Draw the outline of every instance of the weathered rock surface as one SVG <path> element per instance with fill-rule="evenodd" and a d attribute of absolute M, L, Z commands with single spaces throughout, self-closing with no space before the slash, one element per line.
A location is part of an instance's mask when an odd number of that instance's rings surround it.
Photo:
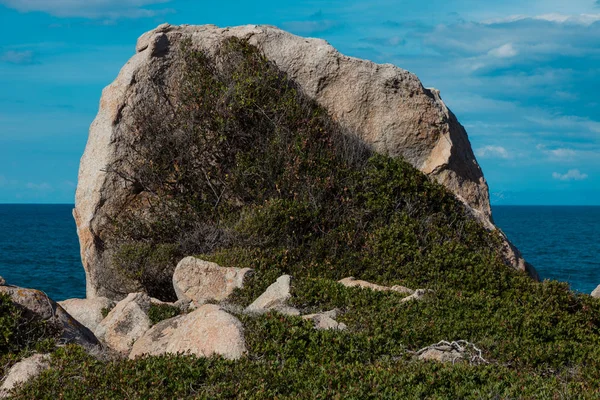
<path fill-rule="evenodd" d="M 100 323 L 97 328 L 98 338 L 106 343 L 107 346 L 116 351 L 122 353 L 129 353 L 134 342 L 141 337 L 150 328 L 151 324 L 148 313 L 151 303 L 150 297 L 143 293 L 131 293 L 124 299 L 119 302 Z"/>
<path fill-rule="evenodd" d="M 336 309 L 326 312 L 306 315 L 301 318 L 312 321 L 314 323 L 315 329 L 320 330 L 344 330 L 348 328 L 344 323 L 340 323 L 335 320 L 339 314 L 339 310 Z"/>
<path fill-rule="evenodd" d="M 119 300 L 129 293 L 139 290 L 139 286 L 112 266 L 102 241 L 107 225 L 107 217 L 130 192 L 104 172 L 107 165 L 123 156 L 123 140 L 132 121 L 131 110 L 151 94 L 153 71 L 166 70 L 167 78 L 179 44 L 185 38 L 190 38 L 194 46 L 206 50 L 208 54 L 214 53 L 218 43 L 231 36 L 246 38 L 300 86 L 305 93 L 325 107 L 339 123 L 355 133 L 379 152 L 402 157 L 456 194 L 487 227 L 493 229 L 487 184 L 472 151 L 466 132 L 441 99 L 438 91 L 424 88 L 415 75 L 390 64 L 379 65 L 372 62 L 344 56 L 323 40 L 298 37 L 273 27 L 252 25 L 221 29 L 215 26 L 172 26 L 165 24 L 143 35 L 138 41 L 137 52 L 122 69 L 117 79 L 104 90 L 98 114 L 91 127 L 87 146 L 81 161 L 74 214 L 77 226 L 87 284 L 87 297 L 103 296 Z M 516 249 L 506 240 L 505 251 L 507 263 L 522 270 L 529 268 Z"/>
<path fill-rule="evenodd" d="M 132 359 L 138 356 L 149 355 L 188 353 L 204 357 L 208 357 L 212 355 L 220 355 L 228 359 L 239 359 L 246 351 L 243 326 L 239 320 L 216 305 L 206 304 L 189 314 L 175 317 L 156 324 L 139 339 L 135 343 L 129 356 Z"/>
<path fill-rule="evenodd" d="M 300 315 L 300 312 L 296 309 L 287 305 L 287 301 L 291 298 L 291 276 L 287 275 L 283 275 L 276 280 L 276 282 L 269 286 L 264 293 L 260 296 L 250 305 L 245 310 L 246 313 L 264 313 L 271 310 L 277 311 L 287 315 Z"/>
<path fill-rule="evenodd" d="M 70 315 L 87 328 L 91 330 L 95 334 L 97 334 L 97 327 L 104 318 L 102 314 L 103 309 L 112 309 L 115 305 L 115 301 L 102 297 L 98 297 L 91 299 L 70 299 L 59 302 L 59 303 Z"/>
<path fill-rule="evenodd" d="M 412 294 L 415 292 L 413 290 L 403 286 L 397 285 L 390 287 L 375 284 L 362 280 L 358 280 L 353 277 L 348 277 L 338 281 L 338 282 L 347 287 L 357 287 L 364 288 L 376 291 L 394 291 L 399 293 Z"/>
<path fill-rule="evenodd" d="M 6 285 L 6 283 L 5 279 L 1 276 L 0 277 L 0 286 L 2 286 Z"/>
<path fill-rule="evenodd" d="M 242 288 L 244 284 L 244 280 L 252 274 L 253 270 L 248 268 L 243 269 L 227 267 L 222 267 L 215 263 L 206 261 L 193 257 L 185 257 L 177 266 L 174 272 L 173 279 L 173 286 L 179 300 L 192 300 L 199 304 L 209 301 L 222 301 L 227 299 L 233 292 L 237 288 Z"/>
<path fill-rule="evenodd" d="M 8 372 L 0 389 L 0 398 L 8 397 L 11 390 L 23 384 L 36 377 L 50 367 L 49 360 L 50 359 L 49 355 L 36 354 L 23 360 L 14 365 Z"/>
<path fill-rule="evenodd" d="M 592 291 L 591 296 L 595 298 L 600 298 L 600 285 L 599 285 Z"/>
<path fill-rule="evenodd" d="M 44 293 L 38 290 L 23 288 L 12 286 L 0 286 L 0 293 L 4 293 L 10 296 L 12 301 L 18 306 L 23 308 L 25 317 L 30 318 L 39 318 L 50 323 L 58 329 L 60 334 L 60 340 L 65 343 L 76 343 L 88 348 L 99 345 L 97 338 L 90 330 L 76 320 L 62 307 L 51 299 Z"/>

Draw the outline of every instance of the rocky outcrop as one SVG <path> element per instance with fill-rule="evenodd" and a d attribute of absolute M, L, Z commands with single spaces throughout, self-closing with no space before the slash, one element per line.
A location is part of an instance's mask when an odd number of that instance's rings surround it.
<path fill-rule="evenodd" d="M 412 295 L 415 291 L 404 286 L 396 285 L 389 287 L 383 286 L 375 284 L 362 280 L 358 280 L 353 277 L 347 277 L 337 282 L 347 287 L 357 287 L 364 288 L 376 291 L 392 291 Z"/>
<path fill-rule="evenodd" d="M 0 398 L 4 398 L 9 397 L 9 392 L 19 386 L 26 383 L 30 380 L 36 377 L 44 371 L 50 368 L 49 359 L 50 359 L 49 355 L 36 354 L 23 360 L 14 365 L 9 371 L 4 380 L 0 389 Z"/>
<path fill-rule="evenodd" d="M 190 38 L 194 47 L 203 49 L 210 55 L 221 41 L 232 36 L 244 38 L 257 47 L 274 63 L 301 87 L 304 93 L 325 107 L 337 122 L 360 137 L 375 150 L 395 157 L 402 156 L 413 165 L 451 190 L 488 228 L 493 229 L 487 184 L 472 151 L 466 132 L 441 99 L 438 91 L 424 88 L 416 76 L 390 64 L 379 65 L 372 62 L 344 56 L 323 40 L 298 37 L 273 27 L 253 25 L 222 29 L 215 26 L 178 26 L 163 25 L 143 35 L 138 41 L 137 52 L 122 69 L 117 79 L 104 90 L 98 114 L 91 127 L 87 146 L 81 161 L 74 214 L 81 246 L 81 254 L 86 276 L 88 298 L 103 296 L 119 300 L 130 292 L 139 291 L 139 286 L 116 269 L 109 260 L 103 240 L 108 217 L 128 194 L 125 188 L 106 174 L 106 167 L 124 155 L 123 128 L 131 125 L 131 112 L 141 100 L 152 95 L 151 82 L 153 72 L 166 70 L 164 82 L 169 82 L 169 72 L 178 47 L 184 38 Z M 517 250 L 505 240 L 506 262 L 522 271 L 528 268 Z"/>
<path fill-rule="evenodd" d="M 250 313 L 264 313 L 273 310 L 288 315 L 297 315 L 301 314 L 298 310 L 292 307 L 288 306 L 287 302 L 291 297 L 291 276 L 287 275 L 283 275 L 276 280 L 273 284 L 268 287 L 264 293 L 245 309 L 245 312 Z"/>
<path fill-rule="evenodd" d="M 64 343 L 73 343 L 82 345 L 86 348 L 90 348 L 99 345 L 97 338 L 90 330 L 81 324 L 65 311 L 65 309 L 51 299 L 44 293 L 38 290 L 32 289 L 22 288 L 14 286 L 0 286 L 0 292 L 9 295 L 13 303 L 23 309 L 25 317 L 29 319 L 40 319 L 46 321 L 57 329 L 60 341 Z"/>
<path fill-rule="evenodd" d="M 189 314 L 176 317 L 158 323 L 137 340 L 133 346 L 129 358 L 133 359 L 142 355 L 153 355 L 187 353 L 196 355 L 200 357 L 209 357 L 213 355 L 219 355 L 232 360 L 239 359 L 246 351 L 243 326 L 239 320 L 216 305 L 206 304 Z"/>
<path fill-rule="evenodd" d="M 173 276 L 173 286 L 179 300 L 190 300 L 200 304 L 210 301 L 222 301 L 227 299 L 233 292 L 237 288 L 242 288 L 244 284 L 244 280 L 252 274 L 252 269 L 247 268 L 243 269 L 222 267 L 215 263 L 206 261 L 193 257 L 187 257 L 178 263 Z"/>
<path fill-rule="evenodd" d="M 126 355 L 131 349 L 134 342 L 141 337 L 150 328 L 151 324 L 148 314 L 151 304 L 150 297 L 143 293 L 131 293 L 117 304 L 102 321 L 97 328 L 98 338 L 104 342 L 109 348 Z"/>
<path fill-rule="evenodd" d="M 595 298 L 600 298 L 600 285 L 599 285 L 592 291 L 591 296 Z"/>
<path fill-rule="evenodd" d="M 91 330 L 96 335 L 98 326 L 104 318 L 103 314 L 103 310 L 110 310 L 115 307 L 115 302 L 107 298 L 101 297 L 90 299 L 70 299 L 59 302 L 59 303 L 70 315 L 87 328 Z"/>

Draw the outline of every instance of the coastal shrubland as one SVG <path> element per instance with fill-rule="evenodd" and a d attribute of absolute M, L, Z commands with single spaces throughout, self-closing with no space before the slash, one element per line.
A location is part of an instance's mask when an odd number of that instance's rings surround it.
<path fill-rule="evenodd" d="M 484 229 L 452 194 L 401 159 L 374 153 L 339 124 L 251 45 L 241 39 L 227 39 L 212 58 L 184 42 L 181 63 L 172 65 L 179 80 L 172 93 L 161 92 L 161 75 L 156 75 L 156 94 L 136 110 L 136 123 L 128 128 L 130 155 L 106 169 L 113 178 L 131 188 L 104 239 L 114 247 L 113 265 L 160 300 L 175 300 L 171 279 L 177 261 L 191 254 L 227 267 L 252 268 L 255 272 L 230 300 L 231 310 L 244 326 L 247 354 L 239 360 L 173 355 L 114 360 L 98 359 L 75 345 L 53 351 L 50 369 L 15 394 L 17 399 L 42 398 L 278 398 L 527 399 L 598 398 L 600 394 L 600 301 L 571 291 L 567 284 L 549 281 L 539 283 L 503 263 L 498 234 Z M 274 312 L 252 316 L 241 312 L 282 274 L 293 275 L 290 305 L 306 313 L 336 309 L 347 330 L 315 330 L 311 321 Z M 418 350 L 443 340 L 466 340 L 481 349 L 484 362 L 459 361 L 447 364 L 416 359 Z M 401 302 L 406 294 L 345 287 L 336 281 L 349 276 L 388 286 L 396 285 L 433 290 L 423 301 Z M 14 320 L 0 318 L 0 332 L 7 332 L 0 348 L 13 352 L 31 345 L 13 344 Z M 153 324 L 179 312 L 168 306 L 151 306 Z"/>

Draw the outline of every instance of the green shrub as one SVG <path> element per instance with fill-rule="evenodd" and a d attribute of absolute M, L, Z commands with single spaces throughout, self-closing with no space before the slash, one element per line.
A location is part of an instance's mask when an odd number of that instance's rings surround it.
<path fill-rule="evenodd" d="M 181 310 L 177 307 L 167 304 L 152 304 L 149 309 L 148 316 L 150 320 L 152 325 L 154 325 L 164 320 L 172 318 L 180 314 Z"/>
<path fill-rule="evenodd" d="M 310 322 L 273 313 L 255 317 L 237 315 L 244 325 L 248 352 L 240 361 L 228 361 L 217 357 L 202 359 L 181 355 L 101 362 L 70 346 L 55 352 L 51 369 L 18 393 L 17 398 L 310 398 L 497 399 L 596 398 L 600 396 L 600 301 L 571 292 L 566 284 L 551 282 L 538 283 L 504 265 L 499 254 L 499 235 L 487 231 L 470 216 L 451 193 L 402 160 L 374 154 L 335 122 L 322 107 L 304 96 L 297 86 L 245 40 L 226 39 L 217 50 L 216 60 L 186 44 L 180 49 L 183 63 L 172 66 L 180 80 L 166 95 L 159 90 L 133 111 L 134 126 L 125 127 L 130 154 L 107 169 L 118 182 L 130 185 L 132 195 L 114 216 L 105 240 L 117 267 L 139 282 L 152 296 L 168 301 L 174 297 L 169 280 L 176 262 L 184 255 L 197 255 L 225 266 L 254 268 L 255 272 L 244 288 L 235 292 L 232 302 L 247 306 L 284 272 L 294 276 L 291 304 L 306 313 L 340 309 L 338 320 L 349 326 L 346 331 L 316 331 Z M 415 361 L 415 351 L 442 340 L 468 340 L 481 348 L 488 364 L 476 366 L 463 361 L 454 365 Z M 424 301 L 402 303 L 403 294 L 346 288 L 335 282 L 349 275 L 381 284 L 433 289 L 435 293 Z M 171 307 L 152 306 L 152 323 L 177 315 Z"/>

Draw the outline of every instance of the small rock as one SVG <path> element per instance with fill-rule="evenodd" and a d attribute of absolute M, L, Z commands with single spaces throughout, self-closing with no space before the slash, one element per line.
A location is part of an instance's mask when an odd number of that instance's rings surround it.
<path fill-rule="evenodd" d="M 98 337 L 106 343 L 108 347 L 121 353 L 127 353 L 131 350 L 133 343 L 143 335 L 150 328 L 151 324 L 148 313 L 151 303 L 150 297 L 143 293 L 131 293 L 124 299 L 119 302 L 99 324 L 97 329 Z"/>
<path fill-rule="evenodd" d="M 321 313 L 306 315 L 301 318 L 312 321 L 314 325 L 317 330 L 327 330 L 331 329 L 338 330 L 344 330 L 348 327 L 343 323 L 338 323 L 335 319 L 340 311 L 336 309 L 330 311 Z"/>
<path fill-rule="evenodd" d="M 0 286 L 2 286 L 6 285 L 6 283 L 5 279 L 1 276 L 0 277 Z"/>
<path fill-rule="evenodd" d="M 193 257 L 187 257 L 179 262 L 174 272 L 173 279 L 173 286 L 179 300 L 191 300 L 201 304 L 210 301 L 222 301 L 227 299 L 233 292 L 237 288 L 242 288 L 247 277 L 251 275 L 254 270 L 247 268 L 243 269 L 227 267 L 222 267 L 215 263 L 206 261 Z"/>
<path fill-rule="evenodd" d="M 50 357 L 46 354 L 36 354 L 19 362 L 10 369 L 0 389 L 0 398 L 4 398 L 8 397 L 11 390 L 19 386 L 36 377 L 50 367 L 49 361 Z"/>
<path fill-rule="evenodd" d="M 206 304 L 189 314 L 175 317 L 158 323 L 144 334 L 141 338 L 136 341 L 129 356 L 130 360 L 142 355 L 151 355 L 188 353 L 203 357 L 208 357 L 216 354 L 232 360 L 239 359 L 246 351 L 243 327 L 239 320 L 216 305 Z"/>
<path fill-rule="evenodd" d="M 250 305 L 245 310 L 246 313 L 264 313 L 270 310 L 275 310 L 283 314 L 297 316 L 301 313 L 296 309 L 287 305 L 287 302 L 291 296 L 291 276 L 287 275 L 283 275 L 276 280 L 276 282 L 269 286 L 264 293 L 260 296 Z"/>
<path fill-rule="evenodd" d="M 595 298 L 600 298 L 600 285 L 599 285 L 592 291 L 591 296 Z"/>
<path fill-rule="evenodd" d="M 115 302 L 105 297 L 96 297 L 98 298 L 86 299 L 71 299 L 65 300 L 59 303 L 70 315 L 83 325 L 92 331 L 96 335 L 98 326 L 104 318 L 101 312 L 105 309 L 111 309 L 115 307 Z"/>
<path fill-rule="evenodd" d="M 348 277 L 338 281 L 338 282 L 347 287 L 357 287 L 369 289 L 376 291 L 393 291 L 401 293 L 412 294 L 415 292 L 411 289 L 399 285 L 395 285 L 391 287 L 388 287 L 371 283 L 363 280 L 358 280 L 353 277 Z"/>
<path fill-rule="evenodd" d="M 436 348 L 429 349 L 418 356 L 418 360 L 431 360 L 444 363 L 453 363 L 463 359 L 463 354 L 456 350 L 449 347 L 448 349 L 444 349 Z"/>
<path fill-rule="evenodd" d="M 433 290 L 425 289 L 417 289 L 413 294 L 402 299 L 401 302 L 406 302 L 414 300 L 418 301 L 424 299 L 429 293 L 433 293 Z"/>
<path fill-rule="evenodd" d="M 81 345 L 87 349 L 99 345 L 97 338 L 92 331 L 80 323 L 75 319 L 61 306 L 48 297 L 46 294 L 38 290 L 23 288 L 12 286 L 0 286 L 0 293 L 4 293 L 10 296 L 12 301 L 24 310 L 24 316 L 27 318 L 38 318 L 48 322 L 60 330 L 60 340 L 65 343 L 73 343 Z"/>

